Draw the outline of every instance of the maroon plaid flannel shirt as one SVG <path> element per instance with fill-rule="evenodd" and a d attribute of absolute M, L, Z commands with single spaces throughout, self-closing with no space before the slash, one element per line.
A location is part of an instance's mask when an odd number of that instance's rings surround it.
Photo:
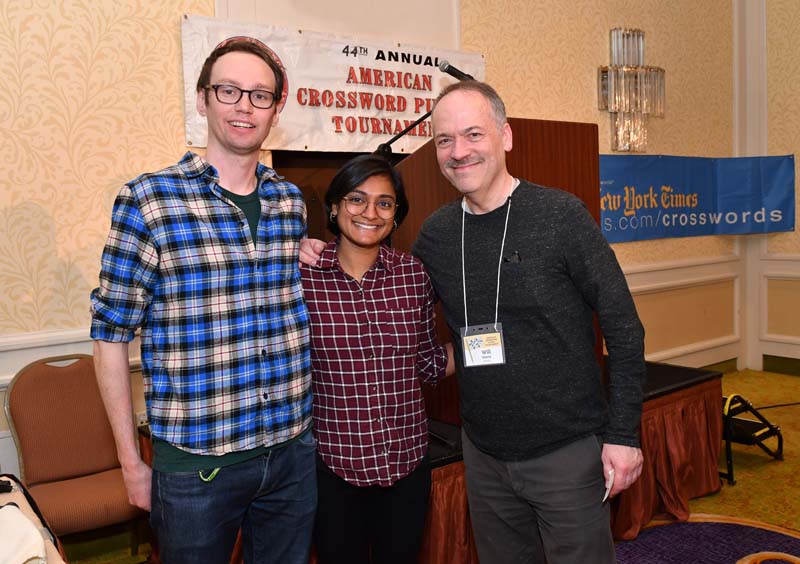
<path fill-rule="evenodd" d="M 420 382 L 435 383 L 444 375 L 447 357 L 444 347 L 437 345 L 433 315 L 434 293 L 429 278 L 418 258 L 382 245 L 377 261 L 359 283 L 341 270 L 336 254 L 336 242 L 330 242 L 315 267 L 302 266 L 302 281 L 311 321 L 313 412 L 315 433 L 321 458 L 340 477 L 356 485 L 390 485 L 411 472 L 427 452 L 427 422 Z"/>

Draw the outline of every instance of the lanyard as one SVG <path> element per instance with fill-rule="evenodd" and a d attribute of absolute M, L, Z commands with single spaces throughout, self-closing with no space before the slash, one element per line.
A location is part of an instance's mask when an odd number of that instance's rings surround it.
<path fill-rule="evenodd" d="M 519 183 L 519 179 L 513 178 L 510 192 L 507 201 L 508 205 L 505 220 L 497 271 L 496 295 L 495 314 L 494 325 L 496 329 L 498 319 L 500 281 L 500 277 L 504 248 L 506 237 L 511 205 L 511 194 Z M 462 202 L 461 244 L 462 285 L 464 304 L 464 323 L 465 327 L 469 327 L 467 312 L 467 302 L 466 281 L 464 251 L 465 213 L 466 215 L 466 199 L 464 198 Z"/>

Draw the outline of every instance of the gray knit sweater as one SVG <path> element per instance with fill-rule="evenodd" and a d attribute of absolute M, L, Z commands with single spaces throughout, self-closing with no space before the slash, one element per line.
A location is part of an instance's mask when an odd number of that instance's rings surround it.
<path fill-rule="evenodd" d="M 447 323 L 452 333 L 458 369 L 462 421 L 467 435 L 479 449 L 501 460 L 522 460 L 545 454 L 590 434 L 601 434 L 605 442 L 637 447 L 644 371 L 643 341 L 644 331 L 615 255 L 581 201 L 569 193 L 522 181 L 513 194 L 500 278 L 499 322 L 503 324 L 506 358 L 505 365 L 464 368 L 459 333 L 464 323 L 461 258 L 461 198 L 438 209 L 424 224 L 412 250 L 424 263 L 443 305 Z M 483 215 L 466 214 L 465 233 L 466 291 L 469 325 L 494 322 L 497 273 L 503 230 L 509 202 L 497 209 Z M 597 312 L 609 356 L 609 389 L 606 397 L 594 348 L 593 312 Z"/>

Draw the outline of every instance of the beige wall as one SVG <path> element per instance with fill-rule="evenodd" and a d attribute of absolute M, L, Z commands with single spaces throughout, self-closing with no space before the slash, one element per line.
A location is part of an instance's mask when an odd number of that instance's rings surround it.
<path fill-rule="evenodd" d="M 156 169 L 176 161 L 185 149 L 183 138 L 182 86 L 179 23 L 182 12 L 213 15 L 213 0 L 184 1 L 174 0 L 78 0 L 71 2 L 0 2 L 0 42 L 3 52 L 0 63 L 4 83 L 0 97 L 0 237 L 0 336 L 50 330 L 86 328 L 89 321 L 87 294 L 96 285 L 100 253 L 108 228 L 112 202 L 123 182 L 144 171 Z"/>
<path fill-rule="evenodd" d="M 681 348 L 701 340 L 722 338 L 735 333 L 735 289 L 733 281 L 727 280 L 714 283 L 706 283 L 661 291 L 643 292 L 638 295 L 636 301 L 642 322 L 646 328 L 646 350 L 658 350 L 662 348 Z M 689 323 L 683 323 L 677 331 L 674 319 L 693 320 Z"/>
<path fill-rule="evenodd" d="M 800 279 L 783 280 L 779 279 L 772 279 L 767 282 L 768 303 L 767 314 L 767 332 L 774 335 L 795 336 L 800 337 Z"/>
<path fill-rule="evenodd" d="M 800 80 L 800 44 L 795 37 L 800 26 L 800 3 L 795 0 L 769 0 L 767 14 L 768 149 L 770 154 L 800 154 L 800 92 L 797 87 Z M 795 232 L 770 235 L 767 239 L 766 256 L 780 261 L 773 261 L 776 279 L 768 279 L 766 286 L 766 319 L 761 322 L 766 332 L 800 352 L 800 235 L 796 228 Z M 796 189 L 796 199 L 795 218 L 800 210 L 800 189 Z M 797 178 L 798 167 L 795 160 L 795 173 Z"/>
<path fill-rule="evenodd" d="M 798 87 L 800 80 L 800 43 L 797 39 L 797 33 L 800 28 L 800 3 L 795 0 L 768 0 L 767 5 L 767 39 L 768 133 L 768 154 L 794 154 L 800 157 L 800 91 Z M 797 229 L 791 233 L 776 234 L 769 236 L 768 248 L 771 253 L 796 255 L 800 254 L 800 234 Z M 796 219 L 800 210 L 800 190 L 796 189 Z M 800 298 L 793 302 L 795 311 L 799 310 Z M 797 161 L 795 161 L 795 173 L 797 178 Z"/>
<path fill-rule="evenodd" d="M 0 75 L 5 83 L 0 90 L 0 297 L 0 351 L 10 351 L 19 335 L 44 331 L 87 330 L 89 322 L 88 293 L 97 283 L 99 258 L 108 229 L 112 202 L 123 182 L 144 171 L 157 169 L 176 161 L 184 151 L 180 30 L 181 13 L 213 15 L 214 0 L 77 0 L 67 3 L 56 0 L 39 2 L 0 2 Z M 14 374 L 26 361 L 14 366 L 1 366 L 0 374 Z M 3 413 L 0 417 L 0 432 L 9 430 Z M 136 404 L 142 405 L 140 385 Z"/>

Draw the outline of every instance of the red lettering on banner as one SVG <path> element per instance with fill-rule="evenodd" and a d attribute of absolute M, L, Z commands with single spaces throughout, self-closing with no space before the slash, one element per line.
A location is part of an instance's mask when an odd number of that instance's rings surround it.
<path fill-rule="evenodd" d="M 296 96 L 298 104 L 302 106 L 319 107 L 343 109 L 343 108 L 354 109 L 359 107 L 368 110 L 374 109 L 380 111 L 397 112 L 401 113 L 406 111 L 409 103 L 405 97 L 391 94 L 374 93 L 368 92 L 320 90 L 312 88 L 298 88 Z"/>
<path fill-rule="evenodd" d="M 361 67 L 359 68 L 361 79 L 361 83 L 371 85 L 372 83 L 372 69 Z"/>
<path fill-rule="evenodd" d="M 401 120 L 389 118 L 380 118 L 369 116 L 352 116 L 344 117 L 340 115 L 335 115 L 330 117 L 334 133 L 339 133 L 383 135 L 399 134 L 402 130 L 411 125 L 411 120 Z M 421 122 L 407 133 L 412 136 L 428 137 L 432 137 L 432 130 L 429 122 Z"/>
<path fill-rule="evenodd" d="M 358 84 L 371 85 L 392 88 L 402 88 L 412 90 L 429 91 L 433 91 L 432 79 L 432 75 L 422 75 L 410 72 L 375 69 L 364 67 L 358 67 L 358 73 L 352 65 L 348 70 L 348 75 L 346 81 L 349 84 Z"/>
<path fill-rule="evenodd" d="M 432 83 L 432 76 L 430 75 L 422 75 L 422 89 L 427 91 L 431 91 L 433 90 Z"/>
<path fill-rule="evenodd" d="M 359 92 L 360 103 L 361 101 L 360 107 L 364 109 L 370 109 L 372 104 L 373 94 L 368 92 Z"/>

